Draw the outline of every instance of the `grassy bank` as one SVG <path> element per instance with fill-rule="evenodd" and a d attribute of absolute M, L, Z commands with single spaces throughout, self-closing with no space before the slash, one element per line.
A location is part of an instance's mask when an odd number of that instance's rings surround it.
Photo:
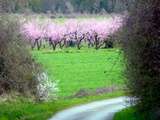
<path fill-rule="evenodd" d="M 137 112 L 134 108 L 135 107 L 130 107 L 132 108 L 128 108 L 117 113 L 115 116 L 114 120 L 145 120 L 143 116 L 142 116 L 138 113 Z"/>
<path fill-rule="evenodd" d="M 45 120 L 49 118 L 55 114 L 56 112 L 67 108 L 86 103 L 93 101 L 105 99 L 121 96 L 123 95 L 123 92 L 115 92 L 113 93 L 96 96 L 93 96 L 81 98 L 67 99 L 63 99 L 52 102 L 44 103 L 35 103 L 26 101 L 8 102 L 1 102 L 0 105 L 0 120 Z"/>

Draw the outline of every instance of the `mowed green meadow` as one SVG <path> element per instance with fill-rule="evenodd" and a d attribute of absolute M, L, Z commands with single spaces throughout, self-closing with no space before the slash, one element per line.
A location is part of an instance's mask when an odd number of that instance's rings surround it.
<path fill-rule="evenodd" d="M 90 49 L 85 48 L 81 50 L 76 50 L 76 48 L 71 48 L 69 49 L 59 50 L 55 51 L 49 50 L 33 51 L 33 55 L 36 60 L 41 64 L 48 74 L 50 78 L 50 80 L 53 80 L 58 81 L 58 85 L 60 92 L 59 90 L 58 96 L 63 97 L 67 96 L 71 96 L 82 90 L 90 90 L 90 91 L 102 88 L 113 87 L 111 86 L 121 87 L 124 85 L 124 81 L 125 79 L 123 71 L 124 71 L 124 63 L 122 51 L 118 49 L 105 49 L 95 50 L 90 48 Z"/>

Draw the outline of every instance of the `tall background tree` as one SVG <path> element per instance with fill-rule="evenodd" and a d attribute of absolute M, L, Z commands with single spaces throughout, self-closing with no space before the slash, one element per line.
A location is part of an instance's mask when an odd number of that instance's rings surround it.
<path fill-rule="evenodd" d="M 134 0 L 134 6 L 130 7 L 129 12 L 129 18 L 127 19 L 122 39 L 125 53 L 125 57 L 127 58 L 127 69 L 128 83 L 129 93 L 134 96 L 137 97 L 136 102 L 138 103 L 136 108 L 142 113 L 146 114 L 145 119 L 146 120 L 159 120 L 160 118 L 160 91 L 159 93 L 160 87 L 160 36 L 159 38 L 160 32 L 160 1 L 158 0 Z"/>

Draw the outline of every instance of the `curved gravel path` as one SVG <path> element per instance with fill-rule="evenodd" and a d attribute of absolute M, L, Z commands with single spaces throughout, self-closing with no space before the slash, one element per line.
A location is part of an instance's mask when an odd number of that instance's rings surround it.
<path fill-rule="evenodd" d="M 129 103 L 127 101 L 131 98 L 125 97 L 120 97 L 118 98 L 117 98 L 106 100 L 94 102 L 87 104 L 75 107 L 62 111 L 58 113 L 50 119 L 48 120 L 112 120 L 115 113 L 129 106 Z"/>

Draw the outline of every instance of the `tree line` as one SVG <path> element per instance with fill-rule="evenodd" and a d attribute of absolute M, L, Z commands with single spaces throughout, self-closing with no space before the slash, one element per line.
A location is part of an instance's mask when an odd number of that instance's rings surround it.
<path fill-rule="evenodd" d="M 4 4 L 1 4 L 0 9 L 1 11 L 4 10 L 7 12 L 15 12 L 13 13 L 20 12 L 24 12 L 27 10 L 32 11 L 38 13 L 45 13 L 49 12 L 54 13 L 65 13 L 63 14 L 72 13 L 89 13 L 91 14 L 96 13 L 100 13 L 109 12 L 107 13 L 114 12 L 120 12 L 126 10 L 126 0 L 11 0 L 13 1 L 7 0 L 3 0 L 5 1 L 0 1 Z"/>

